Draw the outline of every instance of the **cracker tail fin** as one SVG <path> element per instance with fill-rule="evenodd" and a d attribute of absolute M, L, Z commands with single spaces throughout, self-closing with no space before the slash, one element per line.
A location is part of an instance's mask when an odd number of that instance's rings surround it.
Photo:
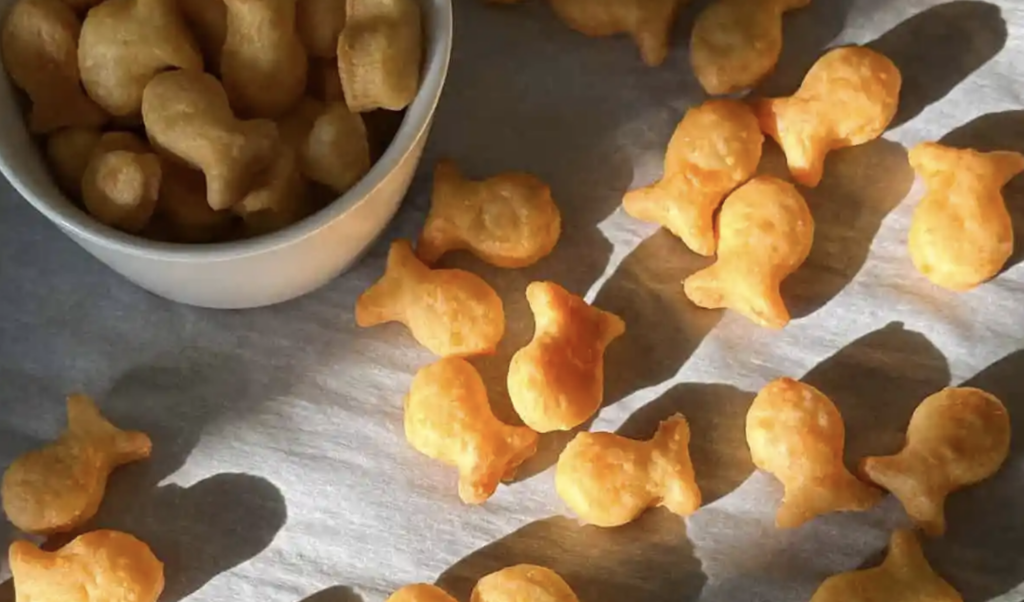
<path fill-rule="evenodd" d="M 407 288 L 428 273 L 429 269 L 415 255 L 409 242 L 405 240 L 395 240 L 390 246 L 384 275 L 359 296 L 355 308 L 355 321 L 361 327 L 369 327 L 399 319 L 403 312 L 404 296 Z"/>
<path fill-rule="evenodd" d="M 68 431 L 72 436 L 95 441 L 112 454 L 111 459 L 115 466 L 147 458 L 152 454 L 152 440 L 144 433 L 136 431 L 127 431 L 120 429 L 108 421 L 101 413 L 91 398 L 80 393 L 67 397 Z"/>
<path fill-rule="evenodd" d="M 507 426 L 507 434 L 503 440 L 505 450 L 504 459 L 501 464 L 501 481 L 509 481 L 515 478 L 516 473 L 521 465 L 536 453 L 539 439 L 539 434 L 527 427 L 519 427 Z"/>
<path fill-rule="evenodd" d="M 905 453 L 901 452 L 895 455 L 882 457 L 869 457 L 861 461 L 860 472 L 871 482 L 888 491 L 900 501 L 908 515 L 925 533 L 931 536 L 938 536 L 944 533 L 946 527 L 944 509 L 946 493 L 929 486 L 929 482 L 914 476 L 922 472 L 909 465 L 911 461 Z"/>
<path fill-rule="evenodd" d="M 668 54 L 671 31 L 675 23 L 679 8 L 682 0 L 657 0 L 635 9 L 638 13 L 632 31 L 632 36 L 640 50 L 641 58 L 646 65 L 654 67 L 663 63 Z"/>
<path fill-rule="evenodd" d="M 692 514 L 700 508 L 702 501 L 701 492 L 697 484 L 689 448 L 691 433 L 687 420 L 679 413 L 662 422 L 651 442 L 653 450 L 655 477 L 659 481 L 662 498 L 661 505 L 678 515 L 685 516 Z"/>
<path fill-rule="evenodd" d="M 608 311 L 594 308 L 598 313 L 600 338 L 599 342 L 600 348 L 606 348 L 616 339 L 625 334 L 627 326 L 624 320 L 617 315 Z"/>
<path fill-rule="evenodd" d="M 799 115 L 806 110 L 799 98 L 766 98 L 753 101 L 751 107 L 757 119 L 762 132 L 774 140 L 781 148 L 786 158 L 787 164 L 792 177 L 796 182 L 810 188 L 816 187 L 823 177 L 826 154 L 830 150 L 822 132 L 812 131 L 802 125 L 807 119 L 791 119 L 790 116 Z M 797 128 L 800 132 L 792 132 Z"/>
<path fill-rule="evenodd" d="M 820 515 L 838 512 L 867 510 L 877 504 L 882 499 L 882 492 L 858 479 L 843 468 L 842 472 L 829 477 L 826 482 L 810 482 L 798 488 L 787 488 L 782 502 L 776 516 L 776 525 L 781 528 L 795 528 Z"/>
<path fill-rule="evenodd" d="M 994 151 L 988 155 L 995 165 L 995 169 L 998 175 L 1001 186 L 1007 183 L 1019 174 L 1024 171 L 1024 155 L 1011 151 Z"/>
<path fill-rule="evenodd" d="M 717 243 L 713 214 L 725 195 L 699 189 L 685 178 L 677 176 L 665 176 L 661 181 L 629 192 L 623 197 L 623 206 L 626 213 L 641 221 L 659 224 L 681 239 L 688 248 L 704 257 L 715 254 Z"/>
<path fill-rule="evenodd" d="M 742 306 L 735 308 L 760 326 L 776 330 L 782 329 L 790 322 L 791 318 L 789 311 L 782 297 L 780 287 L 765 283 L 760 292 Z"/>
<path fill-rule="evenodd" d="M 716 263 L 687 277 L 683 284 L 685 294 L 695 305 L 707 309 L 719 309 L 731 305 L 730 292 L 727 286 L 720 277 L 721 268 L 720 263 Z"/>
<path fill-rule="evenodd" d="M 423 263 L 432 266 L 443 255 L 459 246 L 459 234 L 452 231 L 452 223 L 449 216 L 453 211 L 457 211 L 460 198 L 458 187 L 466 180 L 457 166 L 452 160 L 442 159 L 435 166 L 431 199 L 431 206 L 422 231 L 416 246 L 416 254 Z"/>

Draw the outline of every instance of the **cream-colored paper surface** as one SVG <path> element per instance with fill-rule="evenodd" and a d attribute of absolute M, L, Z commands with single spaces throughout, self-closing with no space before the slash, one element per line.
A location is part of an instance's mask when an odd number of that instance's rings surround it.
<path fill-rule="evenodd" d="M 559 24 L 542 1 L 498 8 L 477 0 L 456 0 L 456 45 L 449 81 L 419 177 L 387 238 L 416 236 L 429 202 L 430 170 L 438 157 L 452 157 L 474 178 L 509 169 L 530 170 L 550 183 L 563 212 L 565 233 L 553 256 L 524 271 L 501 271 L 459 254 L 444 261 L 483 274 L 505 299 L 510 328 L 498 356 L 474 361 L 486 377 L 499 415 L 510 414 L 503 383 L 508 359 L 533 331 L 522 291 L 533 279 L 551 279 L 624 317 L 630 330 L 607 355 L 607 405 L 589 427 L 647 437 L 660 419 L 680 410 L 693 422 L 693 459 L 708 504 L 686 521 L 656 510 L 626 528 L 599 532 L 568 519 L 553 489 L 551 466 L 565 438 L 545 436 L 539 456 L 485 506 L 470 508 L 458 503 L 455 471 L 418 455 L 403 441 L 402 398 L 415 370 L 432 360 L 399 325 L 359 331 L 352 322 L 355 296 L 382 273 L 386 239 L 350 274 L 302 300 L 263 310 L 220 313 L 173 305 L 133 287 L 80 250 L 4 184 L 0 194 L 0 467 L 60 431 L 65 393 L 88 391 L 116 424 L 149 431 L 155 441 L 153 460 L 115 472 L 97 526 L 127 529 L 149 542 L 167 565 L 166 601 L 380 602 L 403 583 L 436 580 L 464 601 L 477 577 L 512 563 L 543 563 L 564 575 L 585 602 L 804 602 L 826 576 L 879 560 L 891 529 L 907 522 L 891 497 L 870 513 L 829 516 L 785 533 L 772 526 L 781 487 L 751 467 L 743 436 L 744 411 L 758 388 L 779 375 L 803 378 L 833 398 L 847 420 L 849 460 L 894 450 L 915 404 L 942 386 L 966 382 L 989 389 L 1009 405 L 1015 426 L 1012 457 L 996 478 L 948 500 L 949 533 L 924 545 L 933 565 L 972 602 L 1024 600 L 1024 269 L 1019 252 L 998 280 L 958 296 L 933 287 L 912 268 L 905 246 L 911 212 L 922 191 L 907 165 L 905 147 L 927 139 L 1024 151 L 1024 5 L 1020 1 L 822 0 L 786 18 L 784 58 L 763 91 L 788 94 L 825 46 L 866 42 L 888 54 L 904 71 L 903 103 L 895 127 L 880 141 L 832 155 L 821 187 L 805 192 L 818 226 L 812 258 L 784 287 L 797 319 L 781 334 L 759 329 L 736 314 L 697 310 L 683 297 L 680 280 L 704 264 L 670 236 L 621 213 L 621 194 L 658 176 L 664 146 L 684 110 L 703 99 L 687 62 L 687 35 L 697 4 L 683 11 L 670 57 L 660 69 L 644 68 L 630 40 L 585 38 Z M 1024 177 L 1005 190 L 1019 232 L 1024 231 Z M 779 171 L 780 153 L 770 144 L 765 169 Z M 3 524 L 0 545 L 19 535 Z"/>

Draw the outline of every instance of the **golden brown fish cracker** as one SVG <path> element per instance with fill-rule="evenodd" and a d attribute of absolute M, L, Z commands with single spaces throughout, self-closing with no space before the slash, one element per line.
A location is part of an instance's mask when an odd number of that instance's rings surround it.
<path fill-rule="evenodd" d="M 659 182 L 626 194 L 623 201 L 625 212 L 638 219 L 659 224 L 683 240 L 692 251 L 706 256 L 713 255 L 717 249 L 714 214 L 727 194 L 753 176 L 759 164 L 764 140 L 757 119 L 747 105 L 734 100 L 712 100 L 688 111 L 675 130 L 666 152 L 663 177 Z"/>
<path fill-rule="evenodd" d="M 469 602 L 580 602 L 568 584 L 556 572 L 544 567 L 523 564 L 503 569 L 485 576 L 478 582 L 471 595 Z"/>
<path fill-rule="evenodd" d="M 535 332 L 532 341 L 512 357 L 507 379 L 509 394 L 516 411 L 527 426 L 542 433 L 572 429 L 586 421 L 600 408 L 604 393 L 604 351 L 609 344 L 625 332 L 625 323 L 617 316 L 593 307 L 556 284 L 548 282 L 534 282 L 527 287 L 526 295 L 535 320 Z"/>
<path fill-rule="evenodd" d="M 968 149 L 956 149 L 934 143 L 922 143 L 910 150 L 909 159 L 912 167 L 925 182 L 928 190 L 913 214 L 908 243 L 911 258 L 916 268 L 935 284 L 954 291 L 967 291 L 996 276 L 1012 255 L 1014 244 L 1013 226 L 1001 190 L 1006 183 L 1024 170 L 1024 155 L 1014 152 L 1002 151 L 983 153 Z"/>
<path fill-rule="evenodd" d="M 973 388 L 947 388 L 925 399 L 912 415 L 906 434 L 906 443 L 902 451 L 892 456 L 867 458 L 862 461 L 861 472 L 874 483 L 889 491 L 900 500 L 910 517 L 927 533 L 935 536 L 943 534 L 946 526 L 944 507 L 946 497 L 954 491 L 983 481 L 997 472 L 1009 454 L 1011 428 L 1007 409 L 998 398 L 982 390 Z"/>
<path fill-rule="evenodd" d="M 550 0 L 551 6 L 560 19 L 571 28 L 587 36 L 602 37 L 624 34 L 631 35 L 640 50 L 643 61 L 650 66 L 660 65 L 667 57 L 671 34 L 679 9 L 687 0 Z"/>
<path fill-rule="evenodd" d="M 712 95 L 724 95 L 751 88 L 772 72 L 778 62 L 783 45 L 782 18 L 785 12 L 807 6 L 811 0 L 717 0 L 701 12 L 694 24 L 691 36 L 690 58 L 695 74 L 705 91 Z"/>
<path fill-rule="evenodd" d="M 404 324 L 420 344 L 440 357 L 462 357 L 493 353 L 505 331 L 505 319 L 502 301 L 495 291 L 481 278 L 466 271 L 454 269 L 431 270 L 416 257 L 408 240 L 399 240 L 392 242 L 384 276 L 358 298 L 355 311 L 356 323 L 363 328 L 394 321 Z"/>
<path fill-rule="evenodd" d="M 754 106 L 764 132 L 778 142 L 785 154 L 794 181 L 809 187 L 816 187 L 822 179 L 826 155 L 833 150 L 864 144 L 882 136 L 897 112 L 902 81 L 901 73 L 889 58 L 866 47 L 843 47 L 828 52 L 811 67 L 799 89 L 792 97 L 756 100 Z"/>
<path fill-rule="evenodd" d="M 531 174 L 516 172 L 503 173 L 481 181 L 472 181 L 465 178 L 452 161 L 440 161 L 435 169 L 431 208 L 417 245 L 417 254 L 425 263 L 433 264 L 444 254 L 453 250 L 468 250 L 481 259 L 498 267 L 521 268 L 535 263 L 552 251 L 561 233 L 561 215 L 546 184 Z"/>
<path fill-rule="evenodd" d="M 898 530 L 892 534 L 887 557 L 879 567 L 852 571 L 832 576 L 825 580 L 812 597 L 810 602 L 962 602 L 962 598 L 956 590 L 935 573 L 929 564 L 914 533 L 908 530 Z"/>
<path fill-rule="evenodd" d="M 466 504 L 481 504 L 492 495 L 501 481 L 513 478 L 518 467 L 536 451 L 538 434 L 527 428 L 507 425 L 498 420 L 492 412 L 484 382 L 475 368 L 463 359 L 446 358 L 420 370 L 413 381 L 409 395 L 405 399 L 405 433 L 410 444 L 423 454 L 459 468 L 459 496 Z"/>
<path fill-rule="evenodd" d="M 164 587 L 164 567 L 147 545 L 129 534 L 101 529 L 81 535 L 54 552 L 44 551 L 26 541 L 16 541 L 10 545 L 9 558 L 17 599 L 34 602 L 157 602 Z"/>
<path fill-rule="evenodd" d="M 718 259 L 715 264 L 688 277 L 684 283 L 685 294 L 695 304 L 704 308 L 729 308 L 742 314 L 761 326 L 777 329 L 783 328 L 791 319 L 780 292 L 781 282 L 799 268 L 809 255 L 813 241 L 814 223 L 809 208 L 801 195 L 791 184 L 770 176 L 758 176 L 736 190 L 724 202 L 718 219 L 719 235 Z"/>
<path fill-rule="evenodd" d="M 700 507 L 701 498 L 689 452 L 690 430 L 686 419 L 679 414 L 662 422 L 654 438 L 648 441 L 637 441 L 611 433 L 580 433 L 572 440 L 559 457 L 555 480 L 557 492 L 562 499 L 584 522 L 601 527 L 616 527 L 632 522 L 651 506 L 663 506 L 682 517 L 691 514 Z"/>
<path fill-rule="evenodd" d="M 787 378 L 782 378 L 771 382 L 758 393 L 748 412 L 746 420 L 746 437 L 754 465 L 775 476 L 786 490 L 775 520 L 779 528 L 797 527 L 820 515 L 833 512 L 866 510 L 881 500 L 881 492 L 857 479 L 844 465 L 845 425 L 837 408 L 826 396 L 812 386 Z"/>
<path fill-rule="evenodd" d="M 26 533 L 49 534 L 71 531 L 82 525 L 95 515 L 102 501 L 108 476 L 118 466 L 150 457 L 151 440 L 144 433 L 120 430 L 107 421 L 88 397 L 74 394 L 67 399 L 68 429 L 53 443 L 18 457 L 4 472 L 1 490 L 4 511 L 11 523 Z"/>
<path fill-rule="evenodd" d="M 457 600 L 438 587 L 433 585 L 425 584 L 414 584 L 402 588 L 394 592 L 385 602 L 457 602 Z"/>

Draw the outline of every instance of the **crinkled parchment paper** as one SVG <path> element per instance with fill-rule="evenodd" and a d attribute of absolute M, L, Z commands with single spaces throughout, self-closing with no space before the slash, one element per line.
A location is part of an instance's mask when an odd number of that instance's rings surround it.
<path fill-rule="evenodd" d="M 705 263 L 663 232 L 625 217 L 618 207 L 623 191 L 656 178 L 665 144 L 683 112 L 703 98 L 687 63 L 686 38 L 699 2 L 683 11 L 670 59 L 659 69 L 644 68 L 631 41 L 587 39 L 561 26 L 542 2 L 494 8 L 478 0 L 456 0 L 457 38 L 450 76 L 424 163 L 400 216 L 385 237 L 415 237 L 427 210 L 431 166 L 438 157 L 453 157 L 474 177 L 509 169 L 531 170 L 549 182 L 564 213 L 565 234 L 553 256 L 524 271 L 500 271 L 462 255 L 445 261 L 483 274 L 505 298 L 510 330 L 497 357 L 473 360 L 486 375 L 499 416 L 510 415 L 503 379 L 510 355 L 529 338 L 533 325 L 522 292 L 533 279 L 552 279 L 626 318 L 630 331 L 607 353 L 607 405 L 589 427 L 648 437 L 659 420 L 679 410 L 692 419 L 694 461 L 708 504 L 686 521 L 655 510 L 626 528 L 599 532 L 567 517 L 553 490 L 551 466 L 566 438 L 547 435 L 539 455 L 485 506 L 469 508 L 457 502 L 454 471 L 416 454 L 403 440 L 401 400 L 415 370 L 432 360 L 398 325 L 358 331 L 351 316 L 355 298 L 383 269 L 386 239 L 352 272 L 310 296 L 281 306 L 244 312 L 208 311 L 170 304 L 132 286 L 85 254 L 5 185 L 0 192 L 0 466 L 57 433 L 63 422 L 63 397 L 72 390 L 89 391 L 116 423 L 152 433 L 155 458 L 116 473 L 96 525 L 130 530 L 149 542 L 167 565 L 167 602 L 245 600 L 273 602 L 379 602 L 402 583 L 435 580 L 464 600 L 477 577 L 514 562 L 542 563 L 562 573 L 586 602 L 737 601 L 804 602 L 825 576 L 879 560 L 890 530 L 907 522 L 891 497 L 871 512 L 828 516 L 789 532 L 772 527 L 781 487 L 770 477 L 753 472 L 743 440 L 744 413 L 756 390 L 781 375 L 803 378 L 833 397 L 847 420 L 849 460 L 895 449 L 914 405 L 942 386 L 967 382 L 997 393 L 1010 407 L 1016 431 L 1012 457 L 997 477 L 948 500 L 949 534 L 926 544 L 927 557 L 971 602 L 1024 600 L 1024 269 L 1019 252 L 999 279 L 963 296 L 937 290 L 915 272 L 904 249 L 911 212 L 922 192 L 907 164 L 905 147 L 927 139 L 1024 151 L 1024 4 L 1017 0 L 935 2 L 928 0 L 822 0 L 786 18 L 784 58 L 762 93 L 789 93 L 824 47 L 864 42 L 887 53 L 904 71 L 903 103 L 896 123 L 883 140 L 833 155 L 821 187 L 806 193 L 818 226 L 812 258 L 784 287 L 797 319 L 781 333 L 759 329 L 735 314 L 698 310 L 686 302 L 679 281 Z M 1024 229 L 1024 177 L 1006 188 L 1017 227 Z M 764 169 L 779 172 L 780 152 L 770 144 Z M 0 544 L 18 535 L 3 525 Z"/>

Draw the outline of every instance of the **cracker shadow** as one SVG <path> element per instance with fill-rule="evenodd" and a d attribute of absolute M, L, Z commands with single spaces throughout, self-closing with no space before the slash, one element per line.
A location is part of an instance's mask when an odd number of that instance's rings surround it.
<path fill-rule="evenodd" d="M 824 178 L 819 186 L 813 189 L 800 188 L 815 219 L 814 242 L 809 256 L 801 268 L 782 283 L 782 294 L 794 319 L 805 317 L 819 310 L 840 294 L 866 264 L 872 244 L 885 218 L 906 196 L 914 183 L 914 174 L 907 160 L 907 152 L 900 144 L 879 138 L 867 144 L 830 153 Z M 779 149 L 773 144 L 766 144 L 764 170 L 785 173 L 784 160 Z"/>
<path fill-rule="evenodd" d="M 641 389 L 660 384 L 677 374 L 685 362 L 720 320 L 723 311 L 698 308 L 685 297 L 681 283 L 689 275 L 711 264 L 712 260 L 690 252 L 680 240 L 661 229 L 639 244 L 622 262 L 598 292 L 593 305 L 619 315 L 626 322 L 626 333 L 610 345 L 606 353 L 605 406 L 613 404 Z"/>
<path fill-rule="evenodd" d="M 999 150 L 1006 150 L 1024 153 L 1024 110 L 1010 110 L 983 115 L 957 128 L 942 138 L 940 143 L 959 148 L 970 148 L 987 152 Z M 1013 222 L 1015 240 L 1020 241 L 1024 240 L 1024 177 L 1017 177 L 1009 182 L 1003 189 L 1003 194 Z M 1014 250 L 1003 271 L 1020 263 L 1024 258 L 1024 245 L 1016 244 Z"/>
<path fill-rule="evenodd" d="M 214 577 L 254 557 L 268 547 L 288 519 L 285 499 L 277 487 L 265 479 L 248 474 L 220 473 L 187 487 L 171 484 L 130 498 L 122 497 L 107 501 L 87 531 L 97 529 L 112 529 L 132 534 L 149 545 L 157 557 L 164 563 L 166 584 L 160 601 L 178 602 L 188 597 Z M 45 547 L 52 550 L 61 547 L 81 532 L 49 538 Z"/>
<path fill-rule="evenodd" d="M 338 585 L 320 591 L 302 600 L 302 602 L 362 602 L 362 597 L 357 594 L 351 587 Z"/>
<path fill-rule="evenodd" d="M 932 104 L 942 99 L 959 84 L 1003 49 L 1008 37 L 1007 25 L 998 6 L 987 2 L 972 0 L 957 0 L 931 7 L 909 18 L 867 46 L 889 57 L 901 71 L 903 79 L 899 110 L 890 127 L 896 127 L 911 120 Z"/>
<path fill-rule="evenodd" d="M 721 318 L 722 311 L 701 309 L 689 302 L 683 293 L 682 281 L 689 275 L 711 263 L 710 259 L 697 256 L 688 250 L 682 242 L 664 230 L 658 230 L 634 249 L 622 262 L 598 293 L 592 305 L 616 314 L 626 322 L 626 333 L 611 343 L 605 354 L 605 388 L 603 408 L 612 405 L 641 389 L 663 383 L 675 375 Z M 521 468 L 521 478 L 527 478 L 545 470 L 556 463 L 561 452 L 577 433 L 589 428 L 592 420 L 571 431 L 545 434 L 541 438 L 537 453 Z"/>
<path fill-rule="evenodd" d="M 997 396 L 1007 407 L 1011 421 L 1012 433 L 1010 455 L 1000 471 L 990 479 L 977 485 L 952 494 L 946 501 L 948 531 L 943 537 L 925 541 L 928 555 L 937 571 L 962 593 L 965 602 L 984 602 L 1010 592 L 1024 580 L 1024 556 L 1013 551 L 1024 549 L 1024 515 L 1019 510 L 1024 504 L 1024 490 L 1020 482 L 1024 475 L 1024 378 L 1024 349 L 1007 355 L 961 385 L 981 388 Z"/>
<path fill-rule="evenodd" d="M 102 413 L 120 428 L 145 431 L 154 442 L 152 458 L 119 468 L 111 475 L 98 516 L 75 532 L 49 538 L 44 547 L 55 550 L 83 532 L 106 527 L 131 533 L 147 543 L 166 566 L 166 589 L 161 599 L 172 602 L 186 598 L 218 574 L 248 560 L 267 547 L 284 524 L 287 512 L 284 497 L 274 485 L 262 478 L 244 474 L 217 474 L 189 487 L 159 484 L 183 466 L 208 427 L 243 410 L 250 410 L 284 392 L 287 383 L 265 373 L 259 376 L 237 359 L 197 349 L 183 349 L 165 363 L 132 369 L 121 376 L 106 394 L 95 396 Z"/>
<path fill-rule="evenodd" d="M 580 525 L 570 519 L 554 517 L 532 523 L 468 555 L 441 574 L 436 583 L 462 602 L 467 602 L 475 583 L 486 575 L 507 567 L 525 563 L 544 566 L 553 570 L 564 578 L 581 600 L 646 600 L 652 602 L 677 602 L 681 600 L 696 600 L 706 580 L 687 535 L 685 520 L 663 511 L 650 511 L 636 521 L 620 528 L 604 530 Z"/>
<path fill-rule="evenodd" d="M 893 322 L 850 343 L 809 371 L 800 381 L 819 389 L 835 403 L 846 424 L 845 458 L 848 466 L 855 467 L 863 457 L 895 454 L 903 445 L 905 428 L 914 410 L 923 399 L 948 385 L 951 378 L 947 361 L 942 352 L 921 333 L 906 329 L 902 323 Z"/>
<path fill-rule="evenodd" d="M 677 413 L 684 414 L 691 427 L 690 453 L 694 466 L 698 485 L 701 491 L 703 505 L 707 505 L 733 491 L 755 471 L 747 449 L 745 431 L 745 417 L 755 394 L 724 384 L 684 383 L 675 386 L 631 415 L 619 429 L 618 434 L 634 439 L 647 440 L 653 437 L 660 422 Z"/>
<path fill-rule="evenodd" d="M 806 73 L 823 52 L 842 32 L 854 0 L 836 0 L 828 3 L 812 2 L 808 6 L 785 13 L 783 20 L 783 49 L 775 69 L 755 89 L 758 96 L 774 97 L 792 94 L 800 85 Z"/>

